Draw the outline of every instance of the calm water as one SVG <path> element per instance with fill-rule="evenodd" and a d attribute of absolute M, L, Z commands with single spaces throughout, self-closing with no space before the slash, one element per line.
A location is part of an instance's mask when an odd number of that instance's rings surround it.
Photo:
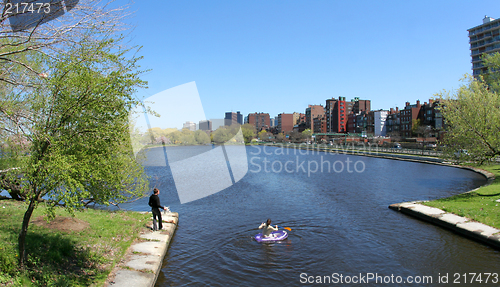
<path fill-rule="evenodd" d="M 223 191 L 189 203 L 180 204 L 170 172 L 166 167 L 148 165 L 147 170 L 152 177 L 151 183 L 161 189 L 161 202 L 180 214 L 180 222 L 164 262 L 156 286 L 268 286 L 272 284 L 301 285 L 308 280 L 331 280 L 334 272 L 340 286 L 359 286 L 364 284 L 340 284 L 340 277 L 356 281 L 370 273 L 385 277 L 378 278 L 395 283 L 398 275 L 404 280 L 408 276 L 432 276 L 433 283 L 412 284 L 412 286 L 500 286 L 500 282 L 485 284 L 486 272 L 500 272 L 500 252 L 445 230 L 388 209 L 388 205 L 405 201 L 434 199 L 464 192 L 484 184 L 484 178 L 472 172 L 448 167 L 392 160 L 320 153 L 289 151 L 277 148 L 266 148 L 266 153 L 259 147 L 247 147 L 249 170 L 244 178 Z M 270 217 L 274 224 L 292 228 L 288 239 L 279 243 L 261 244 L 252 239 L 258 232 L 257 226 Z M 170 164 L 207 150 L 211 147 L 175 147 L 166 150 Z M 124 207 L 135 210 L 148 210 L 146 198 Z M 471 275 L 463 273 L 483 273 L 483 283 L 470 283 Z M 160 149 L 149 150 L 149 160 L 157 159 L 164 151 Z M 373 278 L 366 286 L 406 286 L 410 284 L 377 284 Z M 438 277 L 446 275 L 450 284 L 438 283 Z M 323 164 L 323 171 L 307 172 L 315 169 L 314 163 Z M 347 160 L 351 166 L 348 173 Z M 455 280 L 462 284 L 451 284 Z M 331 167 L 336 162 L 334 171 Z"/>

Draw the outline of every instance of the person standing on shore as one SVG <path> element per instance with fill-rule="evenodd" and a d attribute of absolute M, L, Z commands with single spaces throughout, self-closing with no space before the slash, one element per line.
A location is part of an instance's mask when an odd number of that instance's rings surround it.
<path fill-rule="evenodd" d="M 161 211 L 160 213 L 160 208 L 164 210 L 167 208 L 165 207 L 160 205 L 160 200 L 158 196 L 160 191 L 156 188 L 154 188 L 153 193 L 154 194 L 150 196 L 149 201 L 149 205 L 152 209 L 153 217 L 153 228 L 152 228 L 154 231 L 163 229 Z M 158 229 L 157 226 L 157 221 L 158 223 Z"/>

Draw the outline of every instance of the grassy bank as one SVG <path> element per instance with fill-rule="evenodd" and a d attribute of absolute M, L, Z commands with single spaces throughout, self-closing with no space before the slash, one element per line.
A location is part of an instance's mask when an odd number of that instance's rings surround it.
<path fill-rule="evenodd" d="M 141 229 L 145 229 L 145 223 L 148 215 L 131 212 L 113 212 L 89 209 L 77 213 L 72 217 L 62 209 L 57 210 L 56 218 L 49 223 L 44 218 L 44 207 L 40 206 L 33 214 L 26 239 L 27 243 L 28 261 L 26 270 L 21 272 L 17 269 L 18 255 L 18 239 L 26 204 L 10 200 L 1 200 L 0 205 L 0 286 L 102 286 L 112 268 L 121 258 L 127 249 L 137 237 Z"/>
<path fill-rule="evenodd" d="M 495 201 L 500 199 L 500 165 L 485 165 L 477 167 L 489 171 L 495 175 L 495 179 L 491 185 L 482 187 L 475 191 L 446 198 L 423 203 L 423 204 L 441 209 L 447 212 L 453 213 L 488 225 L 493 227 L 500 228 L 500 203 Z"/>

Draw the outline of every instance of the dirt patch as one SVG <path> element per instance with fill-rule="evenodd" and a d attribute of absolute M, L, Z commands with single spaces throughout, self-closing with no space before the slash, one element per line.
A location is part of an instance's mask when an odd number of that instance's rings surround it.
<path fill-rule="evenodd" d="M 38 226 L 57 230 L 67 232 L 74 231 L 78 232 L 84 230 L 90 226 L 88 222 L 76 218 L 70 217 L 65 217 L 59 216 L 55 218 L 49 222 L 46 221 L 44 216 L 39 216 L 41 217 L 36 218 L 32 223 Z"/>

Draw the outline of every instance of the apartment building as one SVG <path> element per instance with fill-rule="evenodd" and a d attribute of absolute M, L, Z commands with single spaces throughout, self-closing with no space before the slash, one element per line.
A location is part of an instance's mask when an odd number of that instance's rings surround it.
<path fill-rule="evenodd" d="M 487 70 L 484 66 L 481 60 L 481 56 L 486 53 L 500 52 L 500 19 L 496 19 L 486 16 L 485 17 L 481 25 L 468 29 L 469 35 L 470 48 L 472 60 L 471 59 L 472 64 L 473 76 L 477 76 L 482 73 L 486 72 Z"/>
<path fill-rule="evenodd" d="M 389 136 L 396 135 L 400 135 L 400 114 L 399 109 L 397 106 L 395 109 L 393 108 L 390 109 L 388 114 L 387 117 L 387 133 Z"/>
<path fill-rule="evenodd" d="M 313 130 L 314 128 L 314 118 L 325 114 L 325 110 L 323 106 L 321 105 L 308 105 L 308 108 L 306 108 L 305 113 L 305 120 L 306 124 L 304 128 Z"/>
<path fill-rule="evenodd" d="M 277 131 L 280 133 L 284 132 L 285 133 L 293 131 L 294 126 L 293 119 L 293 114 L 290 114 L 282 113 L 278 115 Z"/>
<path fill-rule="evenodd" d="M 420 113 L 421 105 L 419 99 L 418 101 L 417 99 L 416 104 L 410 105 L 410 101 L 405 103 L 405 107 L 404 109 L 400 111 L 400 130 L 401 136 L 406 137 L 411 137 L 412 135 L 412 130 L 414 122 L 414 120 L 418 119 Z"/>
<path fill-rule="evenodd" d="M 327 99 L 325 107 L 325 113 L 327 124 L 327 132 L 332 133 L 343 133 L 347 132 L 348 114 L 351 112 L 355 102 L 347 102 L 344 97 L 340 97 L 337 99 Z"/>
<path fill-rule="evenodd" d="M 251 113 L 253 114 L 248 114 L 247 119 L 248 117 L 248 123 L 254 126 L 258 132 L 264 129 L 267 130 L 271 127 L 270 117 L 268 113 Z"/>
<path fill-rule="evenodd" d="M 323 114 L 313 118 L 313 129 L 310 130 L 314 133 L 326 133 L 327 131 L 327 125 L 326 116 Z"/>

